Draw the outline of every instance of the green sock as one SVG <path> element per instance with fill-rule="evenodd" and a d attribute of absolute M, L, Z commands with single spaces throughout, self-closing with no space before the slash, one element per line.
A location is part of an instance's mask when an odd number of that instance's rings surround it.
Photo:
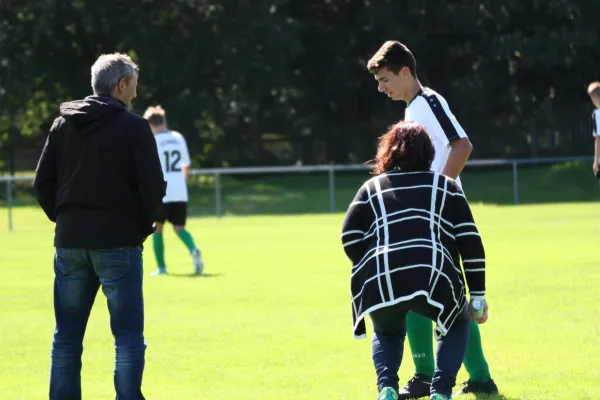
<path fill-rule="evenodd" d="M 433 346 L 433 326 L 431 320 L 418 314 L 413 312 L 409 312 L 406 319 L 407 335 L 417 374 L 421 374 L 430 377 L 434 375 L 435 361 Z"/>
<path fill-rule="evenodd" d="M 156 259 L 158 267 L 166 267 L 165 263 L 164 254 L 164 249 L 163 232 L 156 232 L 152 234 L 153 242 L 153 246 Z"/>
<path fill-rule="evenodd" d="M 191 252 L 196 249 L 196 246 L 192 237 L 190 233 L 185 229 L 181 229 L 177 234 L 186 246 L 190 252 Z"/>
<path fill-rule="evenodd" d="M 486 361 L 483 353 L 480 330 L 478 324 L 471 322 L 470 325 L 470 334 L 466 352 L 464 359 L 464 364 L 465 368 L 469 374 L 471 381 L 482 383 L 488 382 L 491 378 L 488 365 Z"/>

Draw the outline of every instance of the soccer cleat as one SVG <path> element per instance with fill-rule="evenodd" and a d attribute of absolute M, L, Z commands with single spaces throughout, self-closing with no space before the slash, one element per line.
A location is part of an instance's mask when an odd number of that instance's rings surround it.
<path fill-rule="evenodd" d="M 153 276 L 162 275 L 166 275 L 167 273 L 166 267 L 158 267 L 158 269 L 150 273 L 152 274 L 149 275 Z"/>
<path fill-rule="evenodd" d="M 430 394 L 431 377 L 427 377 L 423 375 L 419 374 L 415 374 L 413 378 L 407 382 L 407 383 L 399 392 L 398 399 L 417 399 L 417 398 L 429 396 Z"/>
<path fill-rule="evenodd" d="M 194 273 L 197 275 L 201 275 L 203 273 L 204 265 L 202 260 L 201 253 L 198 249 L 196 249 L 191 252 L 194 269 Z"/>
<path fill-rule="evenodd" d="M 398 396 L 396 392 L 393 388 L 389 387 L 386 387 L 381 390 L 377 397 L 377 400 L 398 400 Z"/>
<path fill-rule="evenodd" d="M 456 394 L 458 395 L 469 394 L 473 393 L 482 394 L 498 394 L 498 388 L 492 378 L 488 382 L 484 383 L 477 382 L 469 380 L 463 383 L 461 390 Z"/>

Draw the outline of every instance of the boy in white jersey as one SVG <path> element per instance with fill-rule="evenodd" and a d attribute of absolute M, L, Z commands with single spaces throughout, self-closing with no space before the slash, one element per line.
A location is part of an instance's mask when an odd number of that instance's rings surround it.
<path fill-rule="evenodd" d="M 600 82 L 591 82 L 587 91 L 590 98 L 595 107 L 596 107 L 592 114 L 592 127 L 593 131 L 592 132 L 595 142 L 594 147 L 594 151 L 593 172 L 596 177 L 600 178 Z"/>
<path fill-rule="evenodd" d="M 405 45 L 397 41 L 387 41 L 369 61 L 367 67 L 378 82 L 378 90 L 384 93 L 394 101 L 402 100 L 407 103 L 405 120 L 414 121 L 424 125 L 431 138 L 435 148 L 435 154 L 431 169 L 455 180 L 460 185 L 460 175 L 472 151 L 472 146 L 465 132 L 451 112 L 445 99 L 433 90 L 422 86 L 417 77 L 416 68 L 416 61 L 413 55 Z M 407 333 L 416 369 L 414 377 L 398 392 L 398 399 L 406 399 L 422 397 L 431 394 L 429 389 L 435 366 L 433 347 L 433 334 L 431 321 L 424 317 L 414 313 L 409 313 L 406 321 Z M 489 368 L 483 354 L 478 324 L 471 323 L 469 342 L 464 360 L 464 364 L 471 378 L 464 384 L 460 393 L 498 393 L 497 388 L 489 373 Z"/>
<path fill-rule="evenodd" d="M 164 246 L 163 231 L 165 222 L 170 221 L 176 233 L 186 246 L 190 253 L 192 258 L 195 274 L 201 274 L 204 266 L 199 249 L 195 245 L 192 235 L 185 228 L 187 213 L 188 192 L 186 180 L 191 162 L 187 145 L 183 136 L 179 133 L 168 129 L 165 112 L 162 106 L 150 107 L 145 111 L 144 116 L 148 121 L 155 138 L 164 176 L 167 183 L 166 195 L 163 199 L 162 209 L 156 224 L 156 229 L 153 235 L 153 245 L 157 262 L 159 268 L 151 275 L 159 275 L 167 273 L 164 255 Z"/>

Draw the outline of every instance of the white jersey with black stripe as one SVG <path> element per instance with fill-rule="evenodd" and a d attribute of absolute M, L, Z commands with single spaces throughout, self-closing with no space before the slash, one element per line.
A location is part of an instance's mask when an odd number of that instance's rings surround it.
<path fill-rule="evenodd" d="M 431 138 L 435 149 L 435 156 L 432 165 L 431 170 L 442 174 L 451 149 L 450 142 L 457 139 L 467 137 L 466 133 L 450 110 L 447 102 L 440 94 L 429 88 L 424 88 L 417 93 L 406 109 L 405 116 L 405 121 L 413 121 L 421 124 L 425 127 Z M 460 178 L 455 179 L 460 186 Z"/>

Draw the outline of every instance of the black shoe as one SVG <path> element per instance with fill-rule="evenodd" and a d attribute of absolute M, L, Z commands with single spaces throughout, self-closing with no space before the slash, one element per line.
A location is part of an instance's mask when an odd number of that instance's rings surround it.
<path fill-rule="evenodd" d="M 399 400 L 406 399 L 416 399 L 422 397 L 429 396 L 430 394 L 431 377 L 429 377 L 419 374 L 415 374 L 415 376 L 410 380 L 407 383 L 403 388 L 399 390 Z"/>
<path fill-rule="evenodd" d="M 475 382 L 470 380 L 463 383 L 462 388 L 458 393 L 459 395 L 462 394 L 478 393 L 481 394 L 498 394 L 498 388 L 493 379 L 491 379 L 485 383 Z"/>

